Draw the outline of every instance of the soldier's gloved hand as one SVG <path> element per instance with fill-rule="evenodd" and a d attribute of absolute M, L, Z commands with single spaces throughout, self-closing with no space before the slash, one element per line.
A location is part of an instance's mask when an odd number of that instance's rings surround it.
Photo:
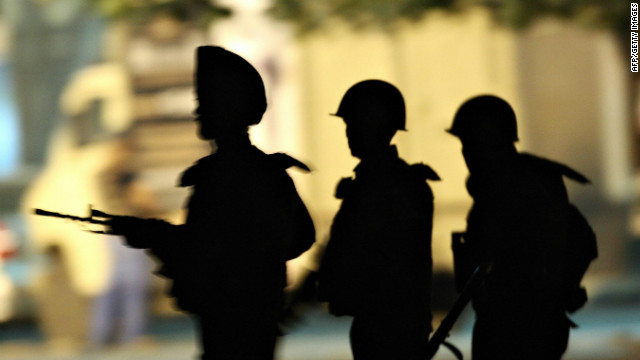
<path fill-rule="evenodd" d="M 109 224 L 112 233 L 124 236 L 128 245 L 134 248 L 145 249 L 150 248 L 154 240 L 158 235 L 163 233 L 163 227 L 169 226 L 171 225 L 164 221 L 155 219 L 145 219 L 128 216 L 114 216 L 111 220 Z"/>

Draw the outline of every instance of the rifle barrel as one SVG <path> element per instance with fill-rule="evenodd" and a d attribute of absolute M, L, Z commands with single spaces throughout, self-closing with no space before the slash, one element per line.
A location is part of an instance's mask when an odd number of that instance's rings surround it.
<path fill-rule="evenodd" d="M 102 225 L 109 225 L 109 220 L 98 220 L 91 217 L 82 217 L 54 212 L 37 208 L 33 210 L 35 215 L 67 219 L 75 221 L 87 222 L 88 223 Z"/>
<path fill-rule="evenodd" d="M 455 303 L 442 321 L 440 325 L 428 342 L 427 347 L 428 359 L 433 358 L 440 347 L 448 336 L 450 331 L 458 318 L 472 297 L 489 270 L 490 264 L 482 264 L 475 269 Z"/>

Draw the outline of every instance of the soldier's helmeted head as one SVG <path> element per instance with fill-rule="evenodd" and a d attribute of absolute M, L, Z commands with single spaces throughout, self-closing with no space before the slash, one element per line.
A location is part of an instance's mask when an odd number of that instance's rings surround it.
<path fill-rule="evenodd" d="M 463 146 L 463 154 L 468 167 L 471 172 L 482 168 L 499 166 L 504 159 L 515 152 L 514 142 L 518 141 L 517 125 L 515 113 L 511 107 L 505 100 L 493 95 L 480 95 L 465 101 L 456 112 L 451 128 L 446 131 L 460 139 Z"/>
<path fill-rule="evenodd" d="M 464 102 L 459 108 L 456 113 L 451 128 L 446 131 L 460 138 L 462 141 L 473 138 L 482 139 L 486 142 L 508 142 L 512 143 L 518 141 L 516 116 L 512 108 L 505 100 L 493 95 L 481 95 L 472 98 Z"/>
<path fill-rule="evenodd" d="M 366 80 L 355 84 L 345 93 L 335 114 L 331 114 L 343 118 L 347 128 L 347 135 L 352 155 L 361 158 L 370 153 L 387 147 L 397 130 L 405 130 L 406 117 L 404 100 L 399 90 L 390 83 L 379 80 Z"/>
<path fill-rule="evenodd" d="M 236 54 L 216 46 L 202 46 L 197 48 L 195 82 L 198 107 L 196 111 L 197 120 L 200 124 L 200 135 L 206 139 L 214 139 L 222 134 L 229 132 L 242 131 L 246 132 L 248 127 L 260 123 L 267 106 L 264 84 L 257 70 L 243 58 Z"/>

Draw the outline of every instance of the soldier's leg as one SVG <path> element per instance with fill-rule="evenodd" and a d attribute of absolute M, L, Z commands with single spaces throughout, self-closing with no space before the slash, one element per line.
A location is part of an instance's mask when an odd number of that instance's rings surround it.
<path fill-rule="evenodd" d="M 494 329 L 496 324 L 491 324 L 488 319 L 484 319 L 482 316 L 476 315 L 476 319 L 473 330 L 472 339 L 472 360 L 495 360 L 496 352 L 497 349 L 500 345 L 496 338 Z"/>
<path fill-rule="evenodd" d="M 553 360 L 559 360 L 567 349 L 569 336 L 570 324 L 563 310 L 551 301 L 549 302 L 529 311 L 530 316 L 528 322 L 530 325 L 528 337 L 525 341 L 529 341 L 529 345 L 532 349 L 530 359 Z"/>
<path fill-rule="evenodd" d="M 538 302 L 530 304 L 520 302 L 516 308 L 506 304 L 481 310 L 476 315 L 476 322 L 474 326 L 472 345 L 472 360 L 506 360 L 510 359 L 531 360 L 560 360 L 567 347 L 569 331 L 569 324 L 562 310 L 546 307 Z"/>
<path fill-rule="evenodd" d="M 390 304 L 389 309 L 384 316 L 380 316 L 380 327 L 387 346 L 390 355 L 394 355 L 394 358 L 412 360 L 422 360 L 426 358 L 426 345 L 427 345 L 431 328 L 431 321 L 428 308 L 424 303 L 414 304 L 409 300 L 405 300 L 403 303 L 395 304 Z"/>
<path fill-rule="evenodd" d="M 523 343 L 522 339 L 527 335 L 522 333 L 521 324 L 516 312 L 511 312 L 509 306 L 494 306 L 498 304 L 492 304 L 476 310 L 476 320 L 474 326 L 472 338 L 472 360 L 510 360 L 515 359 L 524 360 L 523 354 L 528 354 L 527 349 L 528 345 Z"/>
<path fill-rule="evenodd" d="M 372 314 L 355 316 L 350 333 L 351 348 L 355 360 L 387 359 L 420 360 L 424 359 L 429 332 L 429 322 L 426 314 L 404 314 L 400 311 L 397 312 Z"/>
<path fill-rule="evenodd" d="M 354 317 L 350 331 L 350 344 L 354 360 L 362 360 L 375 359 L 376 352 L 372 347 L 379 341 L 377 333 L 375 330 L 378 325 L 372 316 L 362 315 Z"/>

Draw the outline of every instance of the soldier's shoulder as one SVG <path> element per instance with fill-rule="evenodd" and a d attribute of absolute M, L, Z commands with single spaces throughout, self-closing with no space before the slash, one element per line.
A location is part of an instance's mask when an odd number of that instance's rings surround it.
<path fill-rule="evenodd" d="M 441 179 L 439 175 L 429 166 L 423 163 L 418 163 L 416 164 L 408 165 L 407 172 L 410 177 L 421 182 L 424 182 L 429 180 L 434 181 L 440 181 Z"/>
<path fill-rule="evenodd" d="M 208 172 L 211 167 L 215 166 L 215 153 L 204 157 L 200 159 L 182 173 L 178 181 L 178 186 L 183 187 L 191 186 L 196 185 L 203 176 Z"/>
<path fill-rule="evenodd" d="M 524 166 L 538 174 L 543 175 L 551 175 L 570 178 L 570 179 L 582 184 L 587 184 L 591 182 L 587 177 L 574 169 L 564 164 L 528 153 L 520 153 L 519 155 L 520 161 Z"/>
<path fill-rule="evenodd" d="M 291 168 L 296 168 L 305 172 L 310 172 L 310 168 L 302 162 L 287 154 L 283 153 L 275 153 L 266 155 L 266 162 L 268 166 L 274 169 L 281 170 L 285 170 Z"/>
<path fill-rule="evenodd" d="M 405 180 L 393 191 L 405 202 L 408 198 L 411 202 L 418 201 L 422 201 L 425 197 L 433 199 L 433 193 L 429 184 L 430 181 L 440 181 L 441 179 L 439 175 L 428 165 L 421 163 L 408 165 L 406 172 Z"/>
<path fill-rule="evenodd" d="M 295 185 L 287 170 L 291 168 L 294 168 L 304 172 L 310 172 L 309 167 L 300 161 L 284 153 L 275 153 L 271 154 L 266 154 L 261 158 L 260 163 L 253 169 L 258 172 L 257 177 L 252 180 L 258 183 L 267 191 L 282 191 L 289 193 L 295 190 Z"/>
<path fill-rule="evenodd" d="M 343 178 L 338 182 L 334 196 L 338 199 L 343 199 L 349 195 L 352 192 L 354 184 L 354 179 L 351 177 L 346 177 L 344 178 Z"/>

